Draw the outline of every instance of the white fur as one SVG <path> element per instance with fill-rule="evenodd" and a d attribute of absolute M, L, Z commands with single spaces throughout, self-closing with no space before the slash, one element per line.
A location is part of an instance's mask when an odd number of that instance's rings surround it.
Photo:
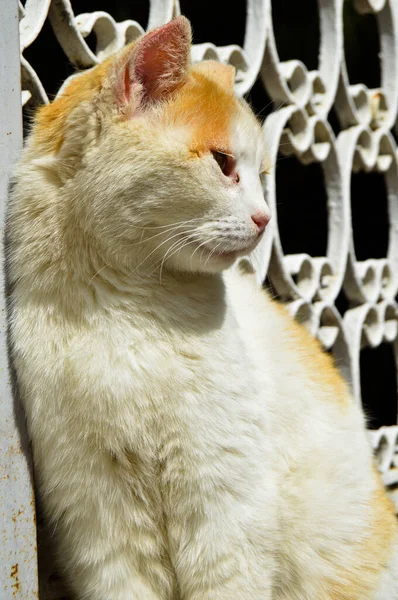
<path fill-rule="evenodd" d="M 333 389 L 313 380 L 291 338 L 288 322 L 249 276 L 236 269 L 223 270 L 258 241 L 250 216 L 256 210 L 266 210 L 258 176 L 264 152 L 260 129 L 243 104 L 231 135 L 241 178 L 239 186 L 226 181 L 211 155 L 190 161 L 186 159 L 187 132 L 162 125 L 161 112 L 126 123 L 103 119 L 97 136 L 89 135 L 92 107 L 82 105 L 72 114 L 69 135 L 58 156 L 40 161 L 38 144 L 30 140 L 18 171 L 10 209 L 9 228 L 13 292 L 11 328 L 14 358 L 32 440 L 37 477 L 48 518 L 57 539 L 62 567 L 76 597 L 97 600 L 337 600 L 324 583 L 349 568 L 357 575 L 353 546 L 368 535 L 371 497 L 376 485 L 362 414 L 353 402 L 333 397 Z M 366 599 L 391 600 L 397 597 L 397 583 L 386 574 L 381 597 L 374 588 Z M 202 252 L 204 243 L 234 253 L 227 257 Z"/>

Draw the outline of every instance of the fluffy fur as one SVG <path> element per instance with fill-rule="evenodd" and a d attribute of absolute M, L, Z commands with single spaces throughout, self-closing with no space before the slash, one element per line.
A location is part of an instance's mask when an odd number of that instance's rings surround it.
<path fill-rule="evenodd" d="M 12 306 L 10 319 L 13 354 L 33 445 L 36 476 L 47 516 L 57 540 L 60 564 L 77 599 L 102 600 L 390 600 L 398 598 L 397 533 L 393 508 L 385 494 L 373 462 L 362 415 L 330 359 L 306 331 L 260 289 L 250 268 L 234 268 L 235 260 L 254 249 L 269 218 L 259 176 L 264 170 L 266 155 L 261 129 L 247 105 L 233 94 L 233 68 L 210 62 L 190 67 L 190 26 L 181 16 L 149 34 L 108 61 L 74 79 L 59 98 L 39 112 L 16 173 L 8 220 Z"/>

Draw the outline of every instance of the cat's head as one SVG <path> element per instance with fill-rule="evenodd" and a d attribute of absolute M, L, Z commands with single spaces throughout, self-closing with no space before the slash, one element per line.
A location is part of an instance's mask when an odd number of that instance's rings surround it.
<path fill-rule="evenodd" d="M 191 29 L 188 20 L 179 16 L 167 24 L 148 33 L 113 57 L 90 71 L 77 76 L 54 102 L 39 111 L 33 133 L 33 151 L 43 157 L 36 160 L 44 169 L 56 171 L 58 185 L 65 202 L 72 202 L 74 218 L 79 220 L 82 234 L 105 261 L 144 271 L 158 267 L 197 272 L 216 272 L 230 266 L 238 256 L 248 253 L 257 245 L 270 218 L 263 194 L 261 178 L 266 168 L 266 154 L 261 127 L 247 104 L 233 93 L 234 68 L 211 60 L 190 66 Z"/>

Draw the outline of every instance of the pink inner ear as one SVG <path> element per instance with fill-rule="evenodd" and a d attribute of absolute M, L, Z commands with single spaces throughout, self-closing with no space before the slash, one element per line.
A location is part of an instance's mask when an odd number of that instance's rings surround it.
<path fill-rule="evenodd" d="M 124 84 L 126 101 L 130 100 L 132 84 L 140 83 L 142 92 L 141 102 L 155 102 L 165 97 L 172 92 L 181 84 L 185 77 L 188 69 L 189 63 L 191 39 L 191 30 L 189 22 L 185 17 L 177 17 L 165 25 L 145 35 L 135 46 L 126 70 Z"/>

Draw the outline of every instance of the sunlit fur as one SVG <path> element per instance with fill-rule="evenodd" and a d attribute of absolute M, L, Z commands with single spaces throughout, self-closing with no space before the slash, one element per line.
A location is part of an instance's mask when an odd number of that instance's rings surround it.
<path fill-rule="evenodd" d="M 33 445 L 36 477 L 51 532 L 56 538 L 60 564 L 76 598 L 94 600 L 397 600 L 398 563 L 395 516 L 374 465 L 361 413 L 332 362 L 310 335 L 260 289 L 250 269 L 232 266 L 238 257 L 253 249 L 260 237 L 251 216 L 269 217 L 259 178 L 267 159 L 261 129 L 248 106 L 232 94 L 233 68 L 213 63 L 189 67 L 190 29 L 186 19 L 179 17 L 91 71 L 76 76 L 56 101 L 39 111 L 16 173 L 8 217 L 9 275 L 12 288 L 10 322 L 12 351 Z M 223 152 L 233 157 L 237 177 L 224 175 L 212 152 Z"/>

